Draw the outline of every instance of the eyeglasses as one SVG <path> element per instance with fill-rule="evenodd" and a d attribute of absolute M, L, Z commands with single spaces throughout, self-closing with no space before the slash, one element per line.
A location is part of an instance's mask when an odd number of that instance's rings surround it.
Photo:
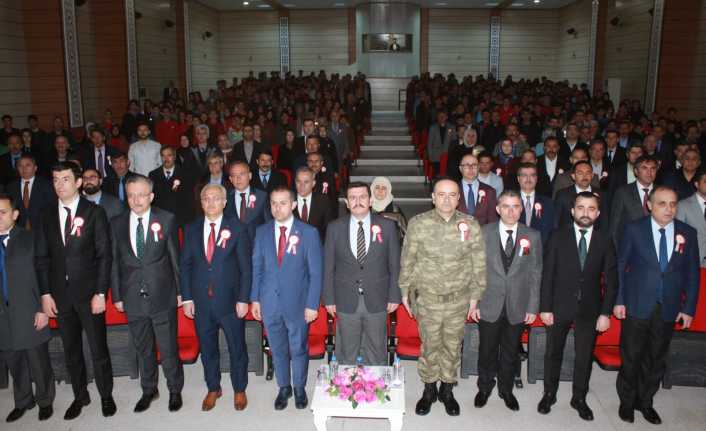
<path fill-rule="evenodd" d="M 476 163 L 474 164 L 465 163 L 463 164 L 458 165 L 462 168 L 468 169 L 472 168 L 476 168 L 480 165 Z"/>

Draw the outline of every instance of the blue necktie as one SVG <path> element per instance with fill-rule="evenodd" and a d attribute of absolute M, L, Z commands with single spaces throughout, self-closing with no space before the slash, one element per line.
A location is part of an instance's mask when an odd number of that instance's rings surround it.
<path fill-rule="evenodd" d="M 124 202 L 125 200 L 125 191 L 123 179 L 124 177 L 119 179 L 119 185 L 118 196 L 121 202 Z"/>
<path fill-rule="evenodd" d="M 5 246 L 4 242 L 8 235 L 0 235 L 0 284 L 2 288 L 3 299 L 7 305 L 9 301 L 9 294 L 7 278 L 5 270 Z"/>
<path fill-rule="evenodd" d="M 668 257 L 666 236 L 664 227 L 659 229 L 660 234 L 659 251 L 659 263 L 662 274 L 666 272 L 668 264 Z M 657 298 L 658 303 L 662 303 L 663 287 L 663 277 L 658 285 Z"/>
<path fill-rule="evenodd" d="M 262 181 L 263 187 L 267 188 L 268 179 L 268 175 L 266 174 L 262 176 Z"/>
<path fill-rule="evenodd" d="M 469 184 L 468 187 L 468 201 L 467 206 L 468 214 L 470 215 L 474 215 L 476 208 L 474 193 L 471 184 Z"/>

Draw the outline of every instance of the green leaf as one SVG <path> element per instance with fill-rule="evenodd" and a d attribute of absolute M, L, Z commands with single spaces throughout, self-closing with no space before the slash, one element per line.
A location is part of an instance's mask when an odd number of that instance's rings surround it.
<path fill-rule="evenodd" d="M 356 401 L 353 401 L 352 404 L 352 408 L 355 409 L 357 408 L 358 404 Z"/>

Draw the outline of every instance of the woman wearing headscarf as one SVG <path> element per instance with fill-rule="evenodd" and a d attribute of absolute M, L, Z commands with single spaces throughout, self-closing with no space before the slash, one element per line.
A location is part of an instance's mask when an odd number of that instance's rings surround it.
<path fill-rule="evenodd" d="M 392 191 L 392 186 L 390 180 L 385 177 L 375 177 L 371 184 L 372 196 L 372 209 L 377 213 L 396 222 L 398 228 L 400 240 L 406 235 L 407 220 L 400 207 L 393 202 L 394 198 Z"/>

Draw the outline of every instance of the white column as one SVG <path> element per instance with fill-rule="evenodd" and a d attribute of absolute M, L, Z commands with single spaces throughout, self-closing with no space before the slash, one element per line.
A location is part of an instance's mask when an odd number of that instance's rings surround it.
<path fill-rule="evenodd" d="M 589 91 L 593 94 L 594 87 L 596 52 L 598 27 L 598 19 L 600 0 L 592 0 L 592 7 L 590 31 L 589 44 L 589 52 L 588 67 L 587 82 Z"/>
<path fill-rule="evenodd" d="M 79 58 L 77 25 L 76 21 L 75 4 L 75 0 L 62 0 L 62 17 L 64 60 L 66 76 L 69 123 L 71 127 L 83 127 L 84 121 Z"/>
<path fill-rule="evenodd" d="M 490 33 L 489 56 L 489 68 L 488 73 L 498 79 L 500 79 L 500 72 L 499 65 L 501 22 L 501 17 L 498 15 L 491 15 L 490 20 Z"/>
<path fill-rule="evenodd" d="M 284 16 L 279 16 L 279 36 L 280 58 L 280 74 L 283 79 L 285 75 L 290 69 L 290 55 L 289 32 L 289 26 L 288 17 Z"/>
<path fill-rule="evenodd" d="M 129 99 L 139 99 L 139 91 L 137 55 L 135 21 L 135 11 L 134 0 L 124 0 L 125 9 L 126 25 L 127 65 Z"/>
<path fill-rule="evenodd" d="M 191 58 L 190 24 L 189 11 L 190 2 L 182 0 L 184 2 L 183 6 L 184 20 L 184 38 L 185 60 L 185 74 L 186 86 L 187 94 L 192 92 L 192 81 Z M 186 94 L 181 96 L 186 97 Z"/>
<path fill-rule="evenodd" d="M 644 110 L 648 114 L 654 111 L 656 103 L 656 94 L 659 68 L 660 50 L 662 35 L 663 18 L 664 8 L 664 0 L 654 0 L 652 28 L 651 32 L 648 59 L 648 71 L 645 92 Z"/>

